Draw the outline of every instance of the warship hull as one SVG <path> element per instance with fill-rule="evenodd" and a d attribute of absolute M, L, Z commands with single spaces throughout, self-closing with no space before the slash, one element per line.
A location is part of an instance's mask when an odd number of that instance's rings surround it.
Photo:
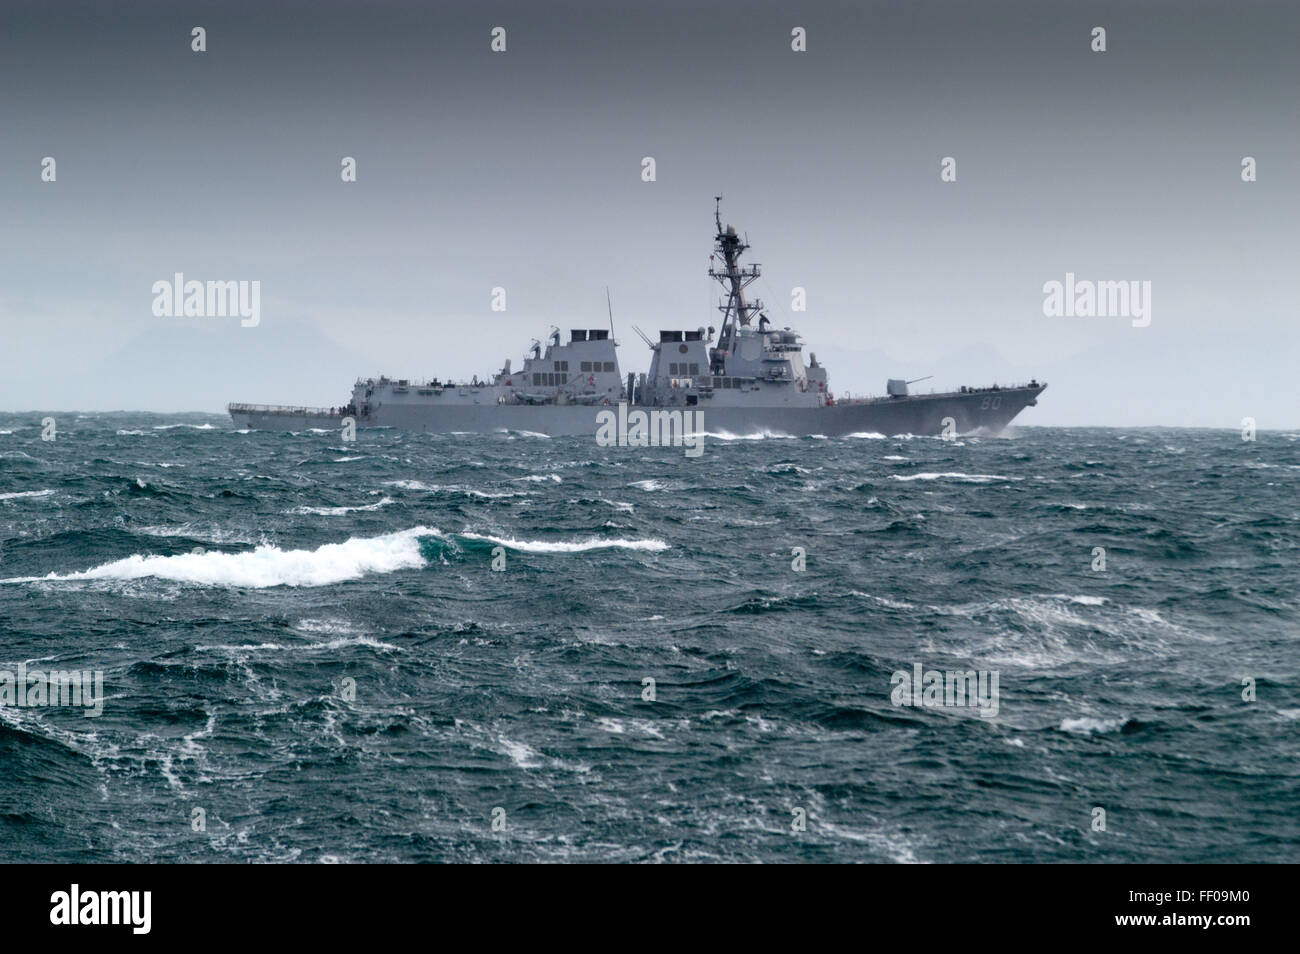
<path fill-rule="evenodd" d="M 999 434 L 1021 410 L 1034 404 L 1045 385 L 876 399 L 817 407 L 709 407 L 706 400 L 694 407 L 662 408 L 634 405 L 633 410 L 653 411 L 699 411 L 704 433 L 743 436 L 760 434 L 837 437 L 858 434 L 940 436 L 947 427 L 952 434 Z M 443 405 L 413 401 L 375 407 L 368 415 L 352 415 L 358 428 L 384 427 L 420 433 L 469 433 L 528 432 L 554 436 L 596 436 L 599 413 L 614 406 L 564 405 Z M 340 428 L 345 415 L 331 409 L 232 404 L 229 410 L 236 428 L 287 431 Z"/>

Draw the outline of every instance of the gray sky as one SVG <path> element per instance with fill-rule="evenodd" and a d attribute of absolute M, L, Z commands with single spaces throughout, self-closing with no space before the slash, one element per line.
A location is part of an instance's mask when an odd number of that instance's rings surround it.
<path fill-rule="evenodd" d="M 341 404 L 357 374 L 449 377 L 492 372 L 550 329 L 605 325 L 604 286 L 611 286 L 623 370 L 645 370 L 650 356 L 633 331 L 717 324 L 709 265 L 714 193 L 723 193 L 724 218 L 748 233 L 774 321 L 799 329 L 841 393 L 883 393 L 885 377 L 936 375 L 925 387 L 1043 378 L 1052 386 L 1021 424 L 1138 424 L 1300 427 L 1300 325 L 1291 284 L 1298 257 L 1300 9 L 1295 3 L 1116 2 L 572 3 L 9 3 L 0 52 L 0 410 L 220 410 L 228 400 Z M 152 285 L 178 271 L 189 279 L 261 281 L 261 323 L 154 317 Z M 1151 281 L 1152 324 L 1137 329 L 1125 318 L 1045 318 L 1042 285 L 1070 272 L 1082 279 Z M 957 158 L 957 182 L 939 182 L 941 157 Z M 791 313 L 791 287 L 807 288 L 808 312 Z M 357 158 L 358 182 L 340 181 L 341 157 Z M 207 53 L 191 52 L 191 27 L 207 28 Z M 1256 157 L 1259 181 L 1241 182 L 1242 156 Z M 790 51 L 792 27 L 807 28 L 807 53 Z M 1090 51 L 1092 27 L 1107 28 L 1107 53 Z M 490 52 L 492 27 L 507 28 L 507 52 Z M 656 158 L 657 182 L 641 182 L 641 157 Z M 40 181 L 42 157 L 57 159 L 57 182 Z M 506 288 L 508 311 L 490 310 L 492 287 Z"/>

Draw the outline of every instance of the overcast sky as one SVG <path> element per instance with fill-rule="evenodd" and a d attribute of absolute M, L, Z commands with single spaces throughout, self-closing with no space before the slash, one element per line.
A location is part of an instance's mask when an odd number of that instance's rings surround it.
<path fill-rule="evenodd" d="M 633 331 L 718 324 L 709 267 L 714 194 L 723 193 L 723 217 L 748 234 L 774 322 L 799 329 L 841 393 L 883 393 L 885 378 L 936 375 L 925 387 L 1043 378 L 1051 387 L 1020 424 L 1121 425 L 1300 426 L 1300 325 L 1293 285 L 1299 254 L 1300 6 L 1293 2 L 942 2 L 360 3 L 6 3 L 0 66 L 0 410 L 219 410 L 230 400 L 339 405 L 356 375 L 484 376 L 551 327 L 605 327 L 609 285 L 623 370 L 645 370 L 650 356 Z M 187 279 L 261 281 L 261 323 L 155 317 L 152 286 L 180 271 Z M 1043 285 L 1070 272 L 1082 279 L 1150 281 L 1151 325 L 1138 329 L 1129 318 L 1045 317 Z M 342 157 L 356 157 L 358 182 L 341 182 Z M 940 182 L 942 157 L 956 158 L 957 181 Z M 1258 182 L 1242 182 L 1242 157 L 1256 158 Z M 191 51 L 192 27 L 205 27 L 207 52 Z M 792 28 L 806 28 L 807 52 L 791 51 Z M 794 286 L 807 289 L 807 312 L 791 311 Z M 1091 51 L 1093 27 L 1106 28 L 1106 53 Z M 506 28 L 506 52 L 490 50 L 494 26 Z M 490 310 L 495 286 L 506 288 L 507 311 Z M 655 157 L 657 181 L 641 181 L 644 156 Z M 40 180 L 45 156 L 56 159 L 56 181 Z"/>

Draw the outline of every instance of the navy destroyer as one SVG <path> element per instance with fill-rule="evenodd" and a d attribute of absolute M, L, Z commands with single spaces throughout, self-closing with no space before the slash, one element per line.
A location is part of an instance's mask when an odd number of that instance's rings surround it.
<path fill-rule="evenodd" d="M 596 434 L 603 411 L 619 407 L 691 411 L 707 433 L 842 436 L 858 433 L 939 436 L 1000 432 L 1023 408 L 1034 405 L 1046 382 L 968 387 L 941 393 L 911 393 L 908 380 L 888 379 L 885 396 L 837 400 L 831 389 L 827 371 L 810 351 L 805 363 L 801 336 L 788 327 L 774 328 L 760 299 L 747 297 L 748 286 L 760 276 L 760 265 L 739 262 L 749 247 L 732 226 L 722 224 L 719 207 L 715 209 L 715 254 L 709 272 L 724 288 L 719 329 L 659 330 L 657 342 L 638 332 L 652 353 L 647 373 L 621 375 L 615 342 L 608 329 L 575 329 L 566 343 L 554 328 L 544 344 L 536 340 L 516 371 L 509 360 L 489 380 L 449 381 L 381 377 L 358 379 L 346 404 L 327 408 L 232 403 L 227 408 L 236 427 L 281 430 L 337 427 L 347 424 L 435 433 L 535 432 L 552 436 Z"/>

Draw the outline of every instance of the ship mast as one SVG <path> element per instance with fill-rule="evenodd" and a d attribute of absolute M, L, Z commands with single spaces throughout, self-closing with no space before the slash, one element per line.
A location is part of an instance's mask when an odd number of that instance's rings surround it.
<path fill-rule="evenodd" d="M 720 216 L 720 196 L 715 197 L 715 253 L 711 260 L 709 275 L 717 280 L 729 293 L 725 303 L 718 306 L 724 317 L 720 328 L 717 346 L 710 351 L 713 374 L 725 373 L 725 357 L 733 351 L 737 326 L 748 326 L 753 315 L 762 312 L 762 302 L 756 298 L 751 304 L 745 300 L 745 289 L 761 275 L 758 264 L 743 266 L 739 265 L 740 255 L 749 247 L 729 224 L 724 231 Z"/>

